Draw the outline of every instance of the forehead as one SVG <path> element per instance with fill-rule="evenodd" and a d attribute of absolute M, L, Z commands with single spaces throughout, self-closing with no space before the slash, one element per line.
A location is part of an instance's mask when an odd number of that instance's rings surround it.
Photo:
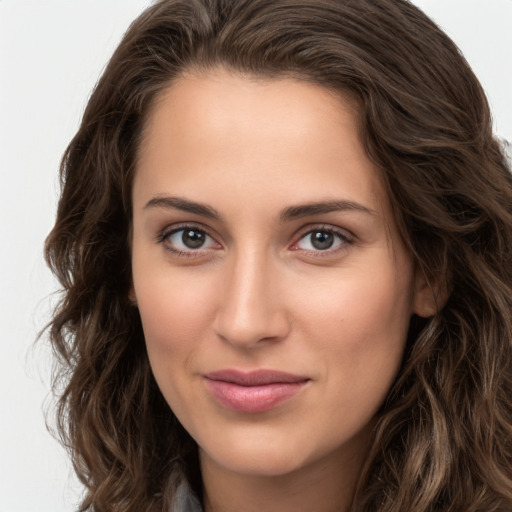
<path fill-rule="evenodd" d="M 187 74 L 171 85 L 155 102 L 147 119 L 139 151 L 133 196 L 168 193 L 188 195 L 192 191 L 197 195 L 196 199 L 209 202 L 217 189 L 222 185 L 224 200 L 231 194 L 234 200 L 243 195 L 252 202 L 260 198 L 269 205 L 273 196 L 294 202 L 331 199 L 330 195 L 352 195 L 348 199 L 370 202 L 373 209 L 386 199 L 379 171 L 369 160 L 359 137 L 357 108 L 354 101 L 313 83 L 290 78 L 264 79 L 219 70 L 206 74 Z"/>
<path fill-rule="evenodd" d="M 358 114 L 357 101 L 348 94 L 342 94 L 309 81 L 291 77 L 267 78 L 230 71 L 223 68 L 213 70 L 183 74 L 158 96 L 153 103 L 146 120 L 143 132 L 143 141 L 159 136 L 155 133 L 165 125 L 169 136 L 187 135 L 186 128 L 193 128 L 196 136 L 196 143 L 205 142 L 197 138 L 205 133 L 208 139 L 212 133 L 228 135 L 231 140 L 237 137 L 271 138 L 278 133 L 284 144 L 284 137 L 289 137 L 288 142 L 292 142 L 292 137 L 312 138 L 315 132 L 319 132 L 320 125 L 325 126 L 323 137 L 331 127 L 336 137 L 336 127 L 343 125 L 350 129 L 354 128 L 353 141 L 359 146 L 357 133 Z M 169 132 L 173 121 L 177 133 Z"/>

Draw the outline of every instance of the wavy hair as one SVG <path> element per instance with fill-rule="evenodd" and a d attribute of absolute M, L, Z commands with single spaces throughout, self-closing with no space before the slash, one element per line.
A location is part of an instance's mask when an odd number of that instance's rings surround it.
<path fill-rule="evenodd" d="M 131 188 L 138 147 L 148 113 L 159 96 L 184 72 L 219 68 L 270 78 L 292 77 L 310 81 L 357 99 L 361 137 L 368 155 L 381 171 L 401 234 L 414 260 L 439 296 L 439 311 L 428 320 L 413 317 L 402 367 L 379 413 L 371 445 L 354 494 L 350 512 L 494 512 L 512 509 L 512 178 L 500 144 L 493 136 L 489 108 L 482 88 L 454 43 L 423 12 L 405 0 L 161 0 L 146 10 L 128 30 L 101 77 L 87 105 L 80 128 L 66 150 L 61 165 L 61 193 L 56 222 L 46 242 L 46 260 L 62 286 L 62 297 L 49 326 L 49 336 L 57 356 L 59 372 L 53 385 L 62 387 L 57 414 L 60 437 L 70 451 L 75 469 L 86 490 L 81 508 L 102 512 L 164 512 L 176 489 L 176 475 L 186 478 L 199 495 L 201 488 L 196 446 L 161 396 L 149 366 L 138 310 L 130 302 L 131 271 L 130 258 Z"/>

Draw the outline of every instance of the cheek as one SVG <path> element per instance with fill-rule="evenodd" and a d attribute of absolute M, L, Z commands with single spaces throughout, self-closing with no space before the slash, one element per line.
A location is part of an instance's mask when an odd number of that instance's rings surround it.
<path fill-rule="evenodd" d="M 369 272 L 348 272 L 345 278 L 332 279 L 315 288 L 309 287 L 307 293 L 303 295 L 301 307 L 307 314 L 311 321 L 311 329 L 321 329 L 332 330 L 347 342 L 354 341 L 366 337 L 365 333 L 380 334 L 377 338 L 390 336 L 403 332 L 408 325 L 411 312 L 412 294 L 408 268 L 404 267 L 404 275 L 391 271 L 375 273 Z"/>
<path fill-rule="evenodd" d="M 404 273 L 383 270 L 381 265 L 381 270 L 378 274 L 370 272 L 338 281 L 340 284 L 336 286 L 330 285 L 327 293 L 310 294 L 307 299 L 308 323 L 302 325 L 310 340 L 314 340 L 316 354 L 321 355 L 325 370 L 329 373 L 332 385 L 344 390 L 343 399 L 348 401 L 347 407 L 357 407 L 367 401 L 370 409 L 379 406 L 392 383 L 401 364 L 411 313 L 411 290 L 408 267 L 404 267 Z"/>
<path fill-rule="evenodd" d="M 134 282 L 139 310 L 141 317 L 148 356 L 153 375 L 162 393 L 176 415 L 181 418 L 187 418 L 188 404 L 194 401 L 187 376 L 195 374 L 195 361 L 203 346 L 203 341 L 207 340 L 207 328 L 211 323 L 211 297 L 204 285 L 200 288 L 181 276 L 167 269 L 154 272 L 144 272 L 143 279 L 137 280 L 134 271 Z"/>
<path fill-rule="evenodd" d="M 172 354 L 175 358 L 194 349 L 201 339 L 207 326 L 211 325 L 213 313 L 211 286 L 207 277 L 202 279 L 194 279 L 182 272 L 174 272 L 170 269 L 156 269 L 152 272 L 146 271 L 138 276 L 134 270 L 134 282 L 138 305 L 142 321 L 149 357 L 159 364 L 163 364 L 161 357 L 165 355 L 165 361 L 172 362 L 173 358 L 168 356 Z"/>

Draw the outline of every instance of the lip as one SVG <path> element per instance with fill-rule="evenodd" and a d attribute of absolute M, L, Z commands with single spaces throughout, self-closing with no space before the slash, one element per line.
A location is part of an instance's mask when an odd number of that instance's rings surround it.
<path fill-rule="evenodd" d="M 308 377 L 272 370 L 258 370 L 250 372 L 246 372 L 230 369 L 208 373 L 204 375 L 206 386 L 215 399 L 223 406 L 234 411 L 248 413 L 259 413 L 273 409 L 294 396 L 302 390 L 310 380 Z"/>

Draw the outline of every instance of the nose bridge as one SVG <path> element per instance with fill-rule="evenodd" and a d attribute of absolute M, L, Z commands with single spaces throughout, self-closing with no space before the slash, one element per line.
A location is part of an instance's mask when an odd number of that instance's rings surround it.
<path fill-rule="evenodd" d="M 233 345 L 244 346 L 249 346 L 264 340 L 276 340 L 285 336 L 289 328 L 286 316 L 286 307 L 279 292 L 278 273 L 274 262 L 268 252 L 263 249 L 254 248 L 250 250 L 241 250 L 232 255 L 226 269 L 226 278 L 221 295 L 216 321 L 216 333 Z"/>

